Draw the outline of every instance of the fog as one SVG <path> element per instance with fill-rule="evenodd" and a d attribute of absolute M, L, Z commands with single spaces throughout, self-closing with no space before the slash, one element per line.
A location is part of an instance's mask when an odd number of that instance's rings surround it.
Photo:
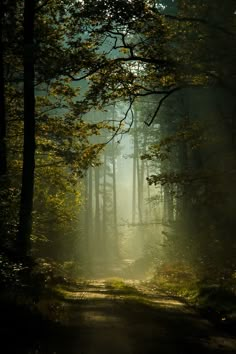
<path fill-rule="evenodd" d="M 132 115 L 127 115 L 125 125 L 119 134 L 99 137 L 109 141 L 100 155 L 98 166 L 90 167 L 83 181 L 84 203 L 80 217 L 78 236 L 78 262 L 82 263 L 87 277 L 95 277 L 113 276 L 145 279 L 152 276 L 158 268 L 166 264 L 185 264 L 192 267 L 200 275 L 206 268 L 210 269 L 218 263 L 219 269 L 225 269 L 228 260 L 224 259 L 224 250 L 229 249 L 230 242 L 222 233 L 225 227 L 232 229 L 234 182 L 228 174 L 233 167 L 232 158 L 234 139 L 228 129 L 225 119 L 233 114 L 234 104 L 223 90 L 187 89 L 180 93 L 175 93 L 162 108 L 157 121 L 150 127 L 144 124 L 153 108 L 153 102 L 140 100 L 133 108 Z M 115 121 L 126 108 L 125 103 L 112 109 L 112 116 Z M 108 109 L 103 118 L 103 113 L 97 114 L 102 119 L 109 118 L 111 114 Z"/>
<path fill-rule="evenodd" d="M 148 147 L 143 145 L 143 138 L 146 145 L 146 127 L 142 120 L 132 125 L 129 117 L 121 134 L 112 136 L 111 140 L 99 157 L 100 162 L 99 166 L 91 167 L 84 178 L 84 205 L 81 212 L 78 236 L 78 262 L 83 261 L 87 276 L 92 278 L 110 276 L 132 278 L 145 278 L 151 276 L 154 268 L 154 258 L 152 254 L 154 250 L 161 253 L 161 245 L 163 238 L 163 231 L 166 227 L 164 220 L 162 196 L 162 188 L 158 186 L 149 186 L 147 180 L 149 169 L 148 163 L 141 160 L 141 156 Z M 137 144 L 137 134 L 140 129 L 144 131 L 144 136 L 140 140 L 140 148 Z M 120 113 L 121 108 L 117 108 L 113 114 L 115 119 Z M 126 110 L 126 105 L 122 104 L 122 109 Z M 104 118 L 110 116 L 105 113 Z M 104 136 L 98 139 L 103 140 Z M 81 229 L 84 230 L 81 236 Z"/>

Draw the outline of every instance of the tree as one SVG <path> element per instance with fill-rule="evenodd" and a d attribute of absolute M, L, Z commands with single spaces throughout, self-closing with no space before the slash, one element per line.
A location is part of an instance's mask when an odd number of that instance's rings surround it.
<path fill-rule="evenodd" d="M 17 34 L 13 39 L 8 30 L 6 40 L 9 45 L 5 58 L 5 66 L 9 81 L 5 92 L 2 92 L 7 104 L 8 128 L 7 137 L 9 145 L 8 154 L 10 173 L 14 170 L 15 177 L 11 178 L 10 185 L 14 191 L 21 189 L 20 216 L 17 242 L 20 252 L 24 256 L 28 253 L 30 246 L 30 236 L 32 228 L 32 218 L 35 165 L 37 170 L 39 164 L 43 165 L 51 162 L 49 157 L 52 151 L 55 158 L 55 166 L 59 161 L 72 173 L 81 177 L 83 172 L 96 157 L 101 148 L 101 144 L 90 146 L 87 138 L 92 134 L 96 134 L 105 124 L 84 124 L 78 116 L 81 112 L 76 105 L 75 98 L 80 88 L 71 86 L 66 76 L 68 67 L 76 72 L 82 69 L 84 64 L 75 62 L 76 54 L 73 47 L 66 49 L 66 40 L 64 34 L 65 27 L 72 24 L 71 18 L 68 14 L 67 1 L 59 5 L 55 2 L 48 2 L 40 3 L 26 1 L 24 5 L 24 31 L 21 23 L 22 11 L 22 4 L 18 4 L 14 9 L 16 23 L 15 30 Z M 22 184 L 19 183 L 18 176 L 21 166 L 22 132 L 24 136 Z M 22 70 L 24 74 L 24 108 L 22 100 L 23 95 L 22 86 Z M 61 55 L 59 64 L 55 59 L 59 51 Z M 60 26 L 60 16 L 64 16 L 64 25 Z M 81 129 L 79 134 L 73 134 L 73 130 Z M 87 50 L 87 43 L 83 43 L 81 47 Z M 24 114 L 24 128 L 20 120 Z M 4 123 L 1 131 L 4 137 L 5 132 Z M 59 148 L 59 141 L 63 142 L 63 148 Z M 5 8 L 10 13 L 13 6 Z M 19 42 L 15 43 L 15 38 L 19 38 Z M 24 41 L 24 51 L 22 54 L 22 46 Z M 5 137 L 1 140 L 5 144 Z M 53 49 L 48 51 L 48 46 Z M 1 115 L 2 119 L 6 115 Z"/>
<path fill-rule="evenodd" d="M 22 256 L 28 255 L 29 249 L 30 237 L 32 229 L 32 218 L 33 204 L 34 182 L 35 156 L 36 143 L 35 142 L 35 95 L 34 91 L 35 75 L 34 42 L 35 3 L 36 1 L 25 0 L 24 7 L 24 138 L 23 161 L 22 181 L 21 192 L 18 239 L 19 251 Z"/>
<path fill-rule="evenodd" d="M 7 171 L 7 163 L 6 140 L 6 120 L 5 99 L 5 89 L 4 66 L 4 45 L 3 41 L 4 35 L 3 37 L 4 27 L 4 19 L 5 15 L 4 2 L 2 2 L 0 6 L 0 162 L 1 160 L 0 169 L 0 176 L 5 176 Z"/>

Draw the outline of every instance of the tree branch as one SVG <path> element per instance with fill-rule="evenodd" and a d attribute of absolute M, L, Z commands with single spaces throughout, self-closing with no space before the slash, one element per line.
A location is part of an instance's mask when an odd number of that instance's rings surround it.
<path fill-rule="evenodd" d="M 178 87 L 174 88 L 166 93 L 160 100 L 156 109 L 150 121 L 149 122 L 145 121 L 144 123 L 148 126 L 150 126 L 152 124 L 158 113 L 163 104 L 164 101 L 171 95 L 175 92 L 180 90 L 183 88 L 181 87 Z"/>
<path fill-rule="evenodd" d="M 128 132 L 129 131 L 133 123 L 133 117 L 132 106 L 135 100 L 135 97 L 131 98 L 130 97 L 130 101 L 129 106 L 126 112 L 125 111 L 125 115 L 119 122 L 119 124 L 115 132 L 112 136 L 105 144 L 107 144 L 111 142 L 118 134 L 121 128 L 122 124 L 127 118 L 129 112 L 131 111 L 132 117 L 132 118 L 128 131 L 125 132 Z"/>

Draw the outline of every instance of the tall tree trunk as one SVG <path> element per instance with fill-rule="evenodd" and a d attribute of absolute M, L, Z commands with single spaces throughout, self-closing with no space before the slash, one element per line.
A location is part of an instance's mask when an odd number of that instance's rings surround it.
<path fill-rule="evenodd" d="M 168 219 L 169 213 L 168 212 L 169 204 L 168 206 L 169 199 L 169 195 L 168 186 L 166 185 L 164 185 L 163 190 L 163 210 L 164 208 L 163 213 L 163 221 L 164 223 L 168 223 L 169 220 Z"/>
<path fill-rule="evenodd" d="M 112 182 L 113 190 L 113 217 L 114 237 L 114 248 L 115 256 L 119 256 L 119 245 L 118 234 L 117 215 L 117 199 L 116 180 L 116 168 L 115 149 L 115 145 L 114 140 L 113 138 L 112 145 L 112 174 L 113 184 Z"/>
<path fill-rule="evenodd" d="M 30 249 L 30 237 L 32 229 L 32 216 L 33 202 L 34 180 L 35 156 L 35 106 L 34 83 L 34 28 L 35 6 L 35 0 L 25 0 L 24 5 L 24 136 L 23 159 L 22 184 L 21 193 L 19 223 L 18 240 L 19 251 L 22 256 L 26 256 Z"/>
<path fill-rule="evenodd" d="M 103 209 L 102 226 L 103 244 L 103 249 L 105 256 L 106 254 L 106 247 L 108 234 L 107 225 L 107 153 L 105 149 L 104 154 L 104 167 L 103 186 Z"/>
<path fill-rule="evenodd" d="M 88 208 L 89 188 L 89 171 L 87 170 L 85 175 L 84 178 L 84 198 L 86 202 L 86 203 L 83 216 L 83 234 L 84 240 L 82 250 L 83 250 L 82 254 L 82 258 L 83 258 L 87 259 L 89 254 L 89 233 L 88 226 L 90 223 L 90 214 Z"/>
<path fill-rule="evenodd" d="M 174 210 L 173 195 L 172 188 L 169 188 L 168 191 L 168 222 L 171 223 L 174 221 Z"/>
<path fill-rule="evenodd" d="M 137 117 L 135 113 L 134 115 L 134 135 L 133 140 L 134 138 L 133 149 L 133 182 L 132 201 L 132 223 L 134 224 L 136 220 L 136 192 L 137 178 L 136 180 L 137 172 Z"/>
<path fill-rule="evenodd" d="M 141 191 L 141 178 L 140 163 L 139 158 L 137 155 L 137 160 L 136 165 L 137 169 L 136 174 L 137 172 L 137 193 L 138 215 L 138 222 L 142 224 L 143 220 L 142 215 L 142 208 Z M 137 143 L 137 148 L 139 149 L 138 145 Z"/>
<path fill-rule="evenodd" d="M 99 255 L 102 248 L 101 241 L 101 228 L 100 209 L 100 168 L 98 165 L 95 169 L 95 227 L 96 233 L 95 237 L 96 237 L 95 245 L 96 247 L 99 251 Z"/>
<path fill-rule="evenodd" d="M 152 219 L 152 215 L 151 200 L 150 201 L 151 195 L 150 186 L 147 182 L 147 194 L 148 206 L 146 210 L 147 211 L 146 220 L 148 222 L 150 222 Z M 148 179 L 150 175 L 149 168 L 149 164 L 147 160 L 146 162 L 146 171 L 147 177 Z"/>
<path fill-rule="evenodd" d="M 138 186 L 138 202 L 139 218 L 139 222 L 142 223 L 144 222 L 144 178 L 145 168 L 144 159 L 143 161 L 142 159 L 140 163 L 140 157 L 138 155 L 137 160 L 137 166 Z M 146 151 L 146 143 L 147 137 L 145 134 L 143 142 L 143 153 L 147 152 Z M 137 142 L 137 147 L 138 151 L 140 150 L 139 146 L 139 142 Z"/>
<path fill-rule="evenodd" d="M 1 1 L 0 6 L 0 177 L 6 175 L 7 171 L 7 161 L 6 140 L 6 121 L 5 100 L 5 92 L 4 71 L 4 52 L 3 35 L 3 31 L 4 9 L 4 5 L 3 1 Z"/>
<path fill-rule="evenodd" d="M 85 228 L 87 231 L 86 236 L 87 240 L 88 252 L 88 259 L 90 259 L 93 251 L 93 233 L 94 227 L 93 208 L 93 169 L 90 167 L 88 171 L 88 184 L 87 201 L 86 220 L 86 228 Z"/>

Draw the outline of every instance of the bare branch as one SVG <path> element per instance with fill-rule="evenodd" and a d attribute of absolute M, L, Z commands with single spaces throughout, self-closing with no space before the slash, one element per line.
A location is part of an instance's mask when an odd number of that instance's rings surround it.
<path fill-rule="evenodd" d="M 119 57 L 112 60 L 111 62 L 125 62 L 134 61 L 138 61 L 146 63 L 162 65 L 166 65 L 170 64 L 170 61 L 165 60 L 161 59 L 151 58 L 147 58 L 135 55 L 131 55 L 128 57 Z"/>
<path fill-rule="evenodd" d="M 119 121 L 119 124 L 116 130 L 112 136 L 105 144 L 107 144 L 109 143 L 118 135 L 121 128 L 123 122 L 126 120 L 129 113 L 130 112 L 131 112 L 132 118 L 131 122 L 127 131 L 126 131 L 127 133 L 130 129 L 133 123 L 133 115 L 132 106 L 135 100 L 135 97 L 131 98 L 130 97 L 130 101 L 129 106 L 125 113 L 124 117 Z"/>
<path fill-rule="evenodd" d="M 103 65 L 99 66 L 83 75 L 79 77 L 75 77 L 71 74 L 67 74 L 68 77 L 73 81 L 81 81 L 96 73 L 96 72 L 106 66 L 105 65 L 104 63 Z"/>
<path fill-rule="evenodd" d="M 145 123 L 148 127 L 149 126 L 152 124 L 158 113 L 163 104 L 164 101 L 171 95 L 175 92 L 180 90 L 183 88 L 181 87 L 178 87 L 174 88 L 166 93 L 160 100 L 156 109 L 150 121 L 149 122 L 145 121 Z"/>
<path fill-rule="evenodd" d="M 48 164 L 44 164 L 36 165 L 35 168 L 49 167 L 52 166 L 60 166 L 65 164 L 65 162 L 66 161 L 62 160 L 61 161 L 49 163 Z"/>

